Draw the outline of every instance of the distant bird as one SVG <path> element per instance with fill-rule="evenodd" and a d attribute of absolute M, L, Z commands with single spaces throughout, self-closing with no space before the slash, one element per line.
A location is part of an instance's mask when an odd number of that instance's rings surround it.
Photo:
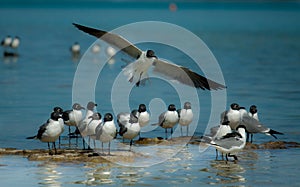
<path fill-rule="evenodd" d="M 83 115 L 81 110 L 84 109 L 86 109 L 79 104 L 78 103 L 74 103 L 72 107 L 72 110 L 68 110 L 63 112 L 62 119 L 63 117 L 64 122 L 68 127 L 69 125 L 69 135 L 70 133 L 70 128 L 71 126 L 75 126 L 77 127 L 83 119 Z"/>
<path fill-rule="evenodd" d="M 57 112 L 52 112 L 51 115 L 50 119 L 39 128 L 37 135 L 31 137 L 27 137 L 27 139 L 38 139 L 43 142 L 47 142 L 48 144 L 49 154 L 51 155 L 53 154 L 51 149 L 50 146 L 50 142 L 51 142 L 54 148 L 55 152 L 55 154 L 57 154 L 56 145 L 55 147 L 55 142 L 63 132 L 64 130 L 64 124 L 62 119 L 59 113 Z"/>
<path fill-rule="evenodd" d="M 158 125 L 165 129 L 165 139 L 167 139 L 167 129 L 170 128 L 171 130 L 171 137 L 172 139 L 173 128 L 178 122 L 179 118 L 178 111 L 177 113 L 176 108 L 174 104 L 170 104 L 167 111 L 160 114 L 157 124 L 152 124 L 154 125 Z"/>
<path fill-rule="evenodd" d="M 214 81 L 208 79 L 189 69 L 185 67 L 170 63 L 166 61 L 157 58 L 153 50 L 142 51 L 134 45 L 119 35 L 96 29 L 88 27 L 73 23 L 73 25 L 82 31 L 101 39 L 110 44 L 116 47 L 135 59 L 136 59 L 133 63 L 129 64 L 124 70 L 124 74 L 128 76 L 128 82 L 135 82 L 136 86 L 140 85 L 141 80 L 146 79 L 149 77 L 147 72 L 150 67 L 154 65 L 154 71 L 177 81 L 183 84 L 198 88 L 210 90 L 217 90 L 226 88 L 227 87 Z"/>
<path fill-rule="evenodd" d="M 106 53 L 109 58 L 113 57 L 117 52 L 116 49 L 112 48 L 114 47 L 108 46 L 106 49 Z"/>
<path fill-rule="evenodd" d="M 103 148 L 103 143 L 108 143 L 108 155 L 110 155 L 110 142 L 114 139 L 115 139 L 117 135 L 117 131 L 112 114 L 110 113 L 106 113 L 104 116 L 103 123 L 97 126 L 96 131 L 96 139 L 101 141 L 102 143 L 102 153 L 104 153 Z"/>
<path fill-rule="evenodd" d="M 89 118 L 94 114 L 94 108 L 98 105 L 92 101 L 91 101 L 87 104 L 85 117 L 77 126 L 77 128 L 75 132 L 73 133 L 76 134 L 82 134 L 80 135 L 84 138 L 82 139 L 83 141 L 83 147 L 85 150 L 85 146 L 84 137 L 86 137 L 88 133 L 87 126 L 92 119 L 93 118 Z"/>
<path fill-rule="evenodd" d="M 230 109 L 226 111 L 221 114 L 221 120 L 220 124 L 221 124 L 225 121 L 229 121 L 229 124 L 232 130 L 235 130 L 240 123 L 241 118 L 239 110 L 240 108 L 239 104 L 235 103 L 233 103 L 230 105 Z M 227 120 L 224 120 L 225 119 Z"/>
<path fill-rule="evenodd" d="M 249 114 L 248 112 L 249 116 L 250 116 L 257 120 L 258 121 L 259 121 L 258 117 L 258 113 L 257 106 L 255 105 L 251 105 L 249 110 Z"/>
<path fill-rule="evenodd" d="M 217 150 L 226 155 L 226 159 L 228 162 L 228 157 L 234 157 L 234 160 L 238 160 L 237 156 L 235 155 L 236 153 L 241 151 L 245 146 L 246 142 L 246 130 L 244 126 L 240 125 L 239 125 L 236 130 L 235 132 L 229 133 L 218 139 L 216 139 L 210 142 L 210 144 L 214 146 Z"/>
<path fill-rule="evenodd" d="M 130 141 L 130 150 L 133 143 L 133 139 L 139 135 L 141 128 L 139 122 L 138 122 L 139 120 L 137 116 L 138 111 L 136 110 L 134 110 L 130 113 L 119 113 L 117 116 L 117 121 L 120 129 L 119 130 L 119 135 L 123 137 L 123 141 L 125 139 L 129 139 Z"/>
<path fill-rule="evenodd" d="M 18 46 L 19 48 L 20 42 L 20 38 L 18 36 L 14 37 L 14 38 L 10 44 L 10 47 L 13 49 L 17 50 Z"/>
<path fill-rule="evenodd" d="M 140 104 L 136 115 L 138 118 L 138 122 L 141 128 L 142 128 L 149 124 L 150 120 L 150 115 L 147 111 L 146 105 L 144 104 Z M 142 133 L 139 133 L 139 136 L 141 136 L 140 134 Z"/>
<path fill-rule="evenodd" d="M 92 53 L 96 54 L 100 52 L 101 50 L 101 46 L 97 43 L 95 43 L 92 47 L 91 49 Z"/>
<path fill-rule="evenodd" d="M 87 125 L 86 130 L 87 128 L 87 136 L 89 136 L 89 143 L 88 141 L 89 148 L 91 144 L 90 145 L 90 140 L 93 139 L 94 145 L 94 149 L 96 149 L 96 142 L 95 144 L 96 136 L 96 128 L 100 125 L 102 124 L 102 117 L 100 113 L 99 112 L 95 112 L 92 116 L 89 117 L 90 121 Z"/>
<path fill-rule="evenodd" d="M 76 59 L 80 57 L 80 53 L 81 49 L 80 44 L 78 42 L 74 42 L 74 43 L 70 48 L 71 53 L 73 58 Z"/>
<path fill-rule="evenodd" d="M 10 46 L 12 42 L 12 37 L 9 35 L 7 35 L 1 42 L 1 46 L 3 46 L 5 48 L 10 47 Z"/>
<path fill-rule="evenodd" d="M 273 136 L 276 140 L 278 138 L 274 135 L 276 134 L 283 135 L 283 133 L 276 131 L 265 126 L 257 120 L 254 118 L 249 116 L 247 112 L 244 107 L 240 107 L 240 109 L 239 111 L 241 116 L 241 120 L 240 124 L 244 126 L 245 126 L 247 134 L 247 141 L 249 141 L 249 134 L 251 135 L 251 139 L 250 141 L 252 144 L 253 138 L 253 134 L 258 133 L 262 133 L 264 134 Z"/>
<path fill-rule="evenodd" d="M 189 126 L 193 119 L 193 112 L 191 108 L 191 103 L 189 102 L 185 102 L 184 104 L 184 108 L 182 109 L 177 110 L 177 111 L 179 115 L 179 122 L 178 122 L 181 126 L 181 136 L 183 135 L 182 130 L 182 126 L 186 126 L 187 128 L 187 134 L 186 134 L 188 137 Z"/>

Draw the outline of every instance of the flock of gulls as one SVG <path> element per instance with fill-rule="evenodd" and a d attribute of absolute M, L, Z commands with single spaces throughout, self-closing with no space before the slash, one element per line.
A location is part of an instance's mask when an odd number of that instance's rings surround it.
<path fill-rule="evenodd" d="M 102 142 L 102 152 L 104 155 L 103 146 L 104 143 L 108 143 L 108 154 L 110 154 L 110 142 L 119 135 L 124 139 L 130 140 L 130 151 L 135 137 L 140 136 L 141 128 L 149 125 L 150 115 L 145 104 L 140 104 L 138 108 L 128 112 L 123 112 L 114 117 L 112 113 L 107 113 L 103 116 L 98 112 L 94 111 L 96 105 L 94 101 L 90 101 L 85 108 L 78 103 L 74 103 L 71 110 L 64 110 L 59 107 L 54 107 L 49 119 L 39 129 L 37 135 L 27 138 L 30 139 L 37 139 L 48 143 L 49 154 L 53 154 L 50 144 L 51 142 L 56 154 L 57 152 L 55 143 L 60 137 L 64 130 L 65 125 L 69 127 L 69 138 L 75 134 L 84 137 L 88 137 L 88 146 L 93 141 L 96 148 L 95 140 Z M 143 51 L 119 35 L 73 23 L 74 26 L 80 30 L 102 40 L 115 47 L 136 60 L 125 67 L 123 71 L 130 83 L 134 83 L 138 87 L 143 80 L 148 78 L 148 70 L 152 67 L 154 73 L 158 73 L 182 84 L 205 90 L 219 90 L 227 88 L 226 86 L 204 77 L 186 67 L 181 66 L 159 59 L 152 50 Z M 259 121 L 257 113 L 257 108 L 254 104 L 250 107 L 249 112 L 243 107 L 239 106 L 237 103 L 233 103 L 228 110 L 222 113 L 220 119 L 220 125 L 213 127 L 210 133 L 201 137 L 201 142 L 216 147 L 216 159 L 219 151 L 222 155 L 222 159 L 232 157 L 237 160 L 236 153 L 242 150 L 248 141 L 253 142 L 253 134 L 260 133 L 272 136 L 276 138 L 275 134 L 283 134 L 265 126 Z M 178 110 L 174 104 L 168 105 L 168 110 L 159 115 L 156 123 L 150 125 L 156 125 L 165 128 L 166 140 L 169 128 L 172 137 L 173 129 L 178 123 L 181 127 L 181 136 L 182 134 L 182 126 L 186 126 L 188 136 L 188 128 L 193 120 L 192 104 L 189 102 L 185 102 L 183 108 Z M 72 53 L 76 55 L 80 55 L 80 44 L 74 43 L 71 48 Z M 100 51 L 100 46 L 95 46 L 95 52 Z M 71 133 L 71 126 L 77 127 L 75 131 Z M 3 45 L 8 46 L 8 42 L 4 40 Z M 114 55 L 117 51 L 113 51 Z M 83 111 L 85 109 L 85 116 Z"/>

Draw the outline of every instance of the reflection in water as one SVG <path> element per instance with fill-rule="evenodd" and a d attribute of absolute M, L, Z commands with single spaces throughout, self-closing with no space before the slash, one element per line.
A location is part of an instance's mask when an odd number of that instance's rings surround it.
<path fill-rule="evenodd" d="M 57 171 L 58 165 L 54 162 L 45 162 L 39 165 L 38 164 L 38 169 L 39 168 L 37 172 L 38 176 L 39 181 L 40 180 L 39 184 L 43 186 L 56 187 L 62 186 L 62 183 L 59 181 L 62 177 L 62 173 L 61 173 Z"/>
<path fill-rule="evenodd" d="M 245 173 L 245 169 L 240 165 L 238 163 L 223 161 L 211 161 L 210 166 L 212 167 L 209 170 L 210 173 L 214 174 L 214 176 L 211 175 L 210 178 L 211 179 L 215 181 L 216 182 L 211 182 L 208 184 L 225 184 L 229 183 L 242 182 L 246 181 L 245 176 L 244 178 L 243 173 Z"/>

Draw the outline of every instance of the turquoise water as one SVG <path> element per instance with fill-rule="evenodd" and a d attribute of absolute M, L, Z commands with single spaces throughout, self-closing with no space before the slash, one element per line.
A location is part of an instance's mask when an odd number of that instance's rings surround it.
<path fill-rule="evenodd" d="M 188 3 L 190 4 L 178 3 L 178 9 L 175 13 L 168 10 L 168 3 L 137 3 L 127 4 L 107 3 L 103 4 L 92 2 L 86 4 L 79 1 L 68 7 L 69 1 L 60 4 L 46 3 L 40 6 L 36 4 L 2 3 L 0 10 L 0 36 L 21 36 L 20 57 L 16 59 L 1 59 L 0 68 L 0 128 L 0 147 L 13 147 L 21 149 L 46 148 L 46 145 L 38 141 L 26 141 L 25 137 L 34 135 L 38 127 L 47 119 L 52 108 L 58 105 L 67 110 L 72 106 L 72 84 L 78 62 L 71 58 L 69 47 L 77 40 L 80 44 L 83 52 L 96 40 L 72 27 L 73 22 L 109 30 L 134 22 L 151 20 L 169 22 L 188 29 L 203 40 L 215 56 L 221 68 L 227 87 L 227 105 L 235 101 L 248 108 L 253 103 L 258 106 L 261 121 L 268 126 L 286 134 L 278 140 L 300 142 L 299 138 L 300 130 L 298 126 L 300 102 L 299 90 L 300 36 L 300 8 L 298 3 Z M 198 152 L 198 146 L 190 145 L 173 158 L 166 162 L 147 168 L 129 168 L 116 165 L 99 165 L 54 163 L 28 162 L 27 158 L 6 156 L 0 158 L 1 181 L 10 184 L 43 185 L 53 182 L 66 186 L 73 186 L 77 183 L 92 184 L 100 184 L 104 181 L 114 184 L 153 185 L 165 184 L 174 185 L 218 184 L 222 186 L 244 185 L 248 186 L 267 185 L 299 185 L 299 180 L 296 174 L 299 173 L 299 149 L 257 151 L 241 153 L 239 164 L 226 164 L 214 161 L 214 149 L 209 149 L 203 153 Z M 102 113 L 111 111 L 111 100 L 107 91 L 110 87 L 100 81 L 109 82 L 120 70 L 118 63 L 124 57 L 120 54 L 116 63 L 107 67 L 97 84 L 96 93 L 96 102 L 101 106 L 97 109 Z M 170 96 L 172 90 L 159 80 L 153 80 L 150 85 L 132 90 L 135 95 L 147 104 L 155 92 L 167 103 L 172 102 L 178 103 L 176 96 Z M 205 130 L 210 112 L 210 92 L 199 91 L 201 107 L 201 112 L 195 135 L 201 135 Z M 180 59 L 178 64 L 194 67 L 183 54 L 173 55 L 176 51 L 161 45 L 149 44 L 165 58 Z M 255 144 L 275 140 L 268 136 L 254 135 Z M 148 137 L 164 136 L 162 128 L 144 134 Z M 131 98 L 129 105 L 133 107 L 139 102 Z M 101 168 L 108 172 L 103 174 Z M 17 181 L 15 176 L 20 176 Z"/>

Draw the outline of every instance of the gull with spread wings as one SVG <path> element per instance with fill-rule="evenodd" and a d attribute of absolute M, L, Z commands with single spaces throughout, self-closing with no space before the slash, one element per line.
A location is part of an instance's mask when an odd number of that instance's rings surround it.
<path fill-rule="evenodd" d="M 98 38 L 118 48 L 125 53 L 137 60 L 125 67 L 124 74 L 128 76 L 128 82 L 136 82 L 136 86 L 140 86 L 140 81 L 148 77 L 147 71 L 151 66 L 155 66 L 154 67 L 153 71 L 169 78 L 177 81 L 183 84 L 191 86 L 197 88 L 211 90 L 217 90 L 226 88 L 226 86 L 218 83 L 212 80 L 206 78 L 193 71 L 188 68 L 171 63 L 156 57 L 154 51 L 152 50 L 143 51 L 122 37 L 116 34 L 96 29 L 74 23 L 72 24 L 80 30 Z"/>

